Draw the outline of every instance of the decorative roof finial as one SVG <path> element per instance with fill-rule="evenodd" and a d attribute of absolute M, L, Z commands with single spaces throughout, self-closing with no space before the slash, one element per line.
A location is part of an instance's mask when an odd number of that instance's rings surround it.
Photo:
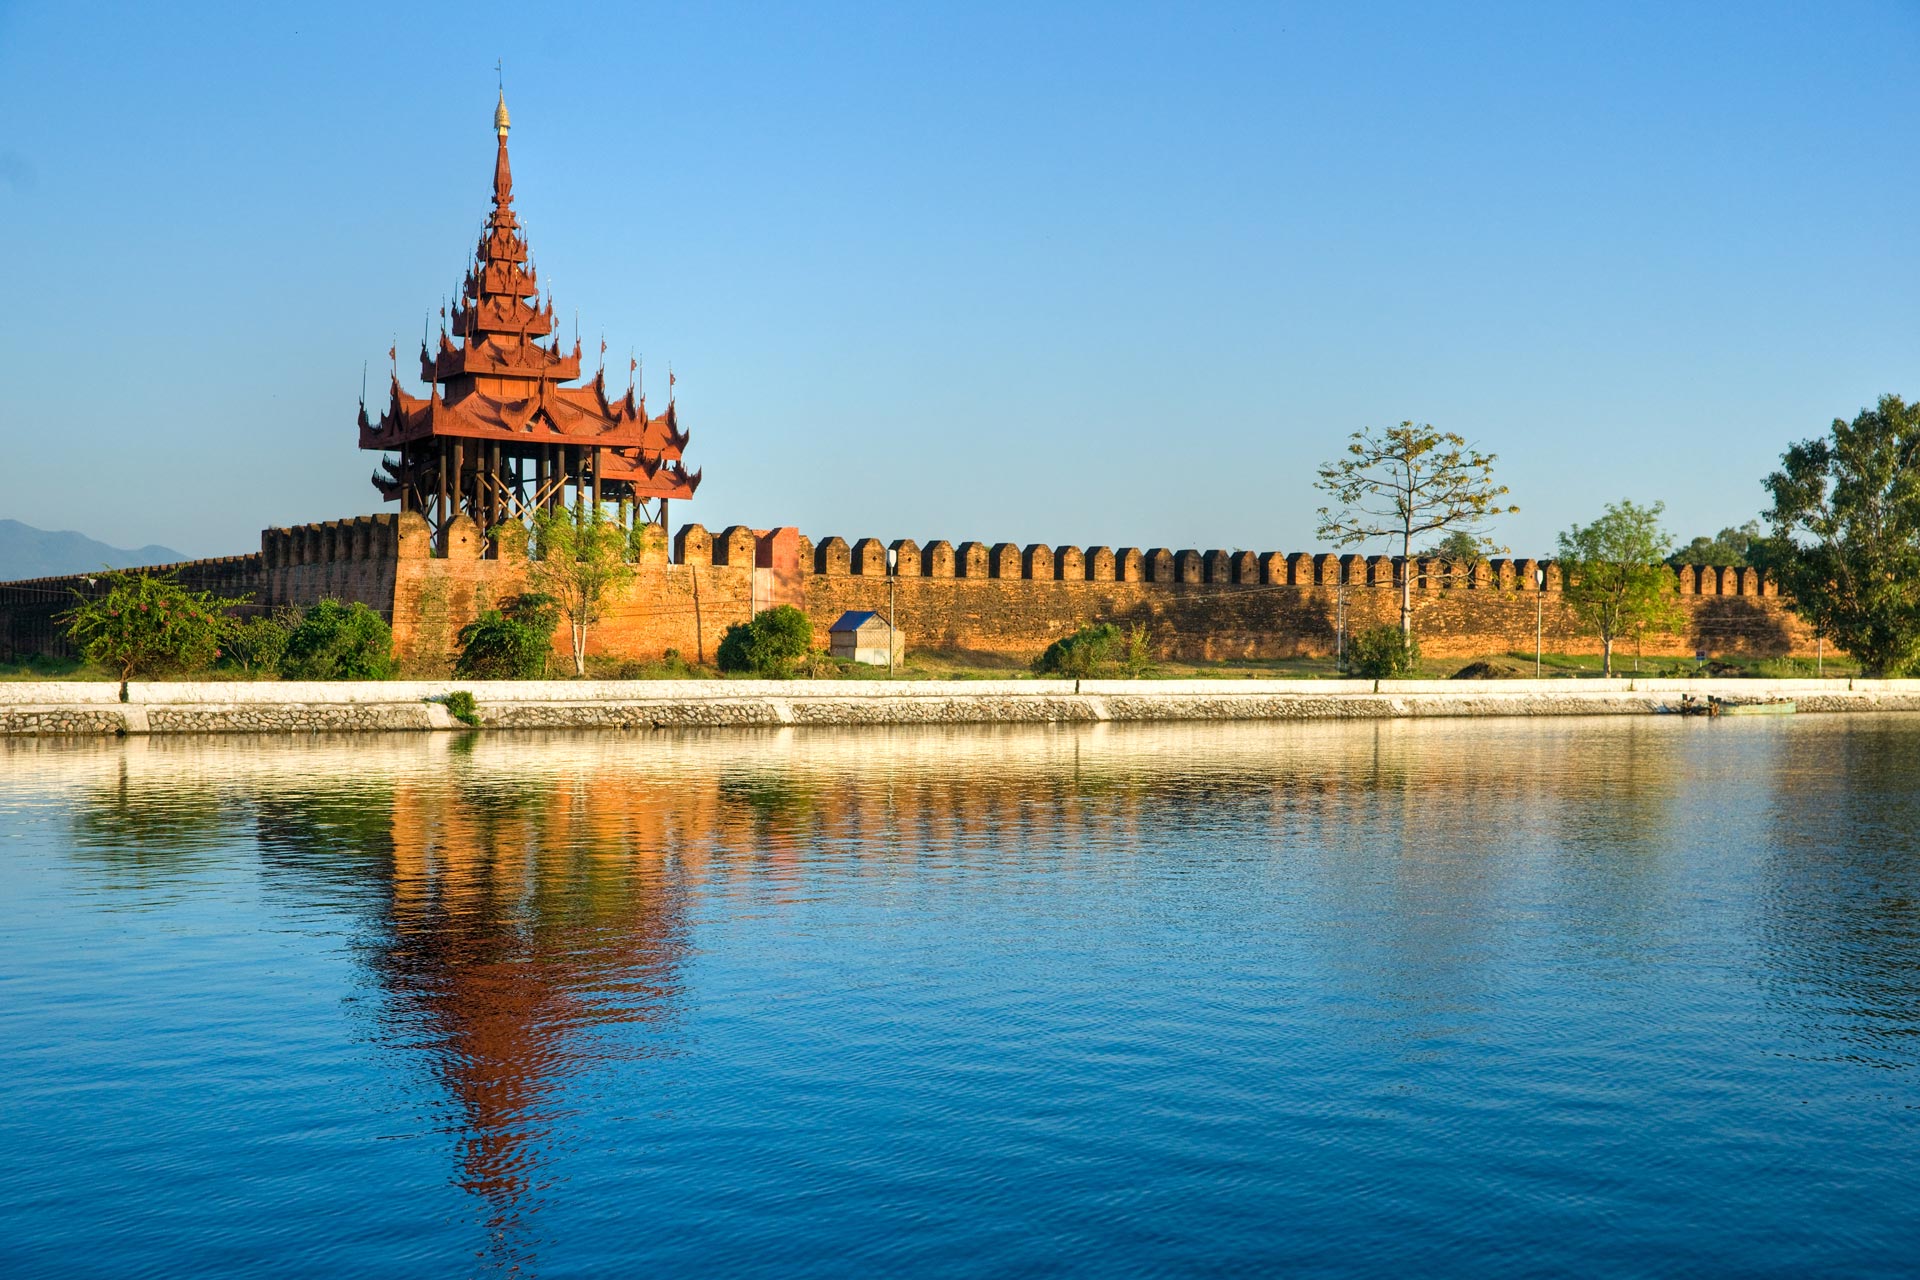
<path fill-rule="evenodd" d="M 493 120 L 495 131 L 502 139 L 506 137 L 510 127 L 510 118 L 504 99 L 504 86 L 502 60 L 496 59 L 496 70 L 499 93 L 499 98 Z"/>

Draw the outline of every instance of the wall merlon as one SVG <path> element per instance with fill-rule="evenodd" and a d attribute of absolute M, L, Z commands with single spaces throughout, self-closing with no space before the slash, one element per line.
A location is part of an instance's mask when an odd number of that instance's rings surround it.
<path fill-rule="evenodd" d="M 1054 576 L 1057 580 L 1068 581 L 1085 581 L 1088 577 L 1086 555 L 1079 547 L 1062 545 L 1054 549 L 1053 556 Z"/>
<path fill-rule="evenodd" d="M 816 544 L 814 551 L 815 573 L 822 575 L 851 575 L 851 551 L 845 540 L 838 536 L 831 536 Z"/>
<path fill-rule="evenodd" d="M 755 562 L 758 545 L 758 533 L 743 524 L 728 527 L 713 540 L 713 562 L 715 566 L 729 566 L 739 568 L 751 568 Z"/>
<path fill-rule="evenodd" d="M 887 572 L 885 545 L 878 538 L 866 537 L 855 542 L 850 549 L 850 570 L 855 576 L 870 577 L 885 577 Z"/>
<path fill-rule="evenodd" d="M 957 575 L 957 554 L 952 544 L 944 540 L 937 540 L 926 545 L 922 553 L 922 575 L 927 577 L 949 579 Z"/>
<path fill-rule="evenodd" d="M 713 538 L 705 527 L 697 523 L 690 523 L 682 526 L 675 536 L 673 546 L 673 561 L 678 564 L 693 564 L 709 566 L 713 563 Z"/>

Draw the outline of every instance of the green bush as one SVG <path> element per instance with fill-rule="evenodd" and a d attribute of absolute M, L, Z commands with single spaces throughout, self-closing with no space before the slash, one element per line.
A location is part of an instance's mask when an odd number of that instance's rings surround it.
<path fill-rule="evenodd" d="M 452 717 L 470 726 L 476 726 L 480 723 L 477 711 L 477 705 L 473 694 L 466 690 L 457 690 L 445 695 L 444 704 Z"/>
<path fill-rule="evenodd" d="M 280 663 L 281 676 L 290 679 L 319 680 L 378 680 L 390 678 L 393 668 L 391 629 L 381 616 L 362 603 L 325 599 L 308 608 L 289 636 Z"/>
<path fill-rule="evenodd" d="M 1077 679 L 1087 678 L 1104 663 L 1123 640 L 1121 630 L 1112 623 L 1102 623 L 1083 627 L 1075 633 L 1054 642 L 1033 662 L 1033 669 L 1038 674 Z"/>
<path fill-rule="evenodd" d="M 1346 668 L 1349 673 L 1362 678 L 1377 679 L 1403 678 L 1411 675 L 1417 666 L 1420 657 L 1417 639 L 1404 637 L 1398 625 L 1381 625 L 1358 633 L 1348 640 L 1346 650 Z"/>
<path fill-rule="evenodd" d="M 1152 654 L 1150 633 L 1145 624 L 1136 624 L 1125 632 L 1123 650 L 1119 662 L 1127 678 L 1140 679 L 1152 669 Z"/>
<path fill-rule="evenodd" d="M 155 677 L 205 669 L 221 656 L 222 643 L 232 624 L 223 610 L 241 602 L 186 588 L 172 574 L 113 572 L 104 576 L 108 591 L 100 598 L 82 598 L 63 616 L 69 641 L 90 661 L 114 672 L 123 684 L 135 677 Z"/>
<path fill-rule="evenodd" d="M 502 610 L 488 610 L 457 634 L 461 649 L 453 668 L 456 677 L 483 679 L 538 679 L 544 677 L 558 616 L 552 597 L 539 594 L 523 594 L 508 602 Z"/>
<path fill-rule="evenodd" d="M 299 620 L 299 611 L 284 607 L 268 613 L 259 614 L 232 621 L 222 647 L 220 665 L 250 674 L 277 672 L 293 628 Z"/>
<path fill-rule="evenodd" d="M 795 665 L 811 649 L 812 625 L 806 614 L 794 606 L 783 605 L 757 613 L 751 621 L 730 626 L 721 641 L 716 655 L 719 668 L 724 672 L 751 673 L 766 678 L 787 678 L 793 674 Z"/>

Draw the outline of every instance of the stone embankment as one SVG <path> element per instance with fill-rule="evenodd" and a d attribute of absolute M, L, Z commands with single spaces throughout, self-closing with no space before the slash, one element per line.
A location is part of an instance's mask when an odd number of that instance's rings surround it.
<path fill-rule="evenodd" d="M 1920 711 L 1920 680 L 1623 680 L 1474 681 L 1257 681 L 901 681 L 895 682 L 765 681 L 226 683 L 133 683 L 123 704 L 113 683 L 0 682 L 0 735 L 93 735 L 204 733 L 294 733 L 465 730 L 443 704 L 449 694 L 461 689 L 474 695 L 479 727 L 488 729 L 671 728 L 1286 719 L 1347 719 L 1650 714 L 1677 709 L 1683 697 L 1792 698 L 1801 712 Z"/>

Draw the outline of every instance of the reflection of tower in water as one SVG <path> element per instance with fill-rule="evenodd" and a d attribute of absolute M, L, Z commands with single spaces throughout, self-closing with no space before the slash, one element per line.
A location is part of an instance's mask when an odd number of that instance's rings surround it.
<path fill-rule="evenodd" d="M 391 804 L 390 932 L 372 965 L 392 998 L 385 1021 L 393 1039 L 426 1057 L 458 1115 L 461 1185 L 491 1202 L 490 1225 L 498 1238 L 514 1236 L 535 1204 L 550 1134 L 565 1115 L 562 1093 L 571 1082 L 603 1065 L 644 1053 L 608 1030 L 622 1024 L 658 1023 L 670 1012 L 684 933 L 682 893 L 667 870 L 655 811 L 630 787 L 598 785 L 591 777 L 521 778 L 502 784 L 462 774 L 408 779 L 394 786 Z"/>

